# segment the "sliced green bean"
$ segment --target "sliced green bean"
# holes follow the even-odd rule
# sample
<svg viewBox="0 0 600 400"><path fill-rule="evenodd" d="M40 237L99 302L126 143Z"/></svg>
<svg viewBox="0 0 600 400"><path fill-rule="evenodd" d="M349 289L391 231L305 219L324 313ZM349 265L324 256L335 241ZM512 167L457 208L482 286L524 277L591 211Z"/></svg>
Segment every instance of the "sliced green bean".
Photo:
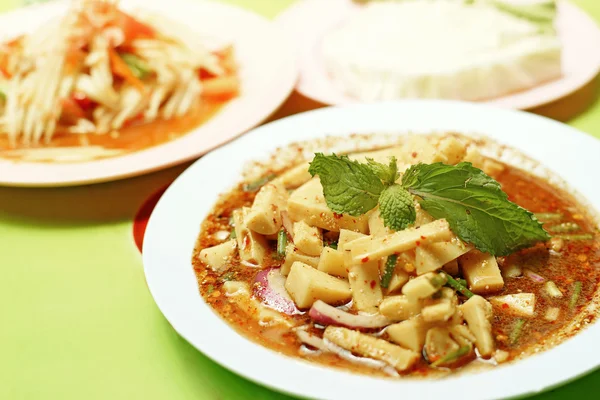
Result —
<svg viewBox="0 0 600 400"><path fill-rule="evenodd" d="M511 346L512 345L516 344L522 332L523 328L525 324L525 320L523 319L518 319L515 324L511 332L509 338Z"/></svg>
<svg viewBox="0 0 600 400"><path fill-rule="evenodd" d="M534 213L535 216L538 220L543 221L560 221L563 217L564 216L560 213L555 213L548 212L544 213Z"/></svg>
<svg viewBox="0 0 600 400"><path fill-rule="evenodd" d="M206 295L210 295L214 292L215 288L214 285L210 284L207 288Z"/></svg>
<svg viewBox="0 0 600 400"><path fill-rule="evenodd" d="M133 54L129 53L124 53L120 55L123 60L127 65L134 75L138 78L143 80L150 75L150 69L143 59Z"/></svg>
<svg viewBox="0 0 600 400"><path fill-rule="evenodd" d="M558 233L564 233L573 232L577 231L581 229L579 225L577 223L571 222L564 222L557 225L553 225L546 228L547 231Z"/></svg>
<svg viewBox="0 0 600 400"><path fill-rule="evenodd" d="M271 174L264 177L260 178L253 182L248 183L243 185L243 191L246 192L255 192L257 191L263 186L274 178L276 176L273 174Z"/></svg>
<svg viewBox="0 0 600 400"><path fill-rule="evenodd" d="M470 298L474 296L474 292L473 294L467 287L466 284L464 285L449 275L444 273L441 273L445 275L447 280L446 285L452 288L458 292L464 295L465 297Z"/></svg>
<svg viewBox="0 0 600 400"><path fill-rule="evenodd" d="M437 367L443 364L453 362L468 354L472 350L471 346L461 346L458 350L449 353L445 355L445 356L430 364L433 367Z"/></svg>
<svg viewBox="0 0 600 400"><path fill-rule="evenodd" d="M220 280L224 282L233 280L235 275L234 272L230 271L228 272L222 276L221 276Z"/></svg>
<svg viewBox="0 0 600 400"><path fill-rule="evenodd" d="M398 256L394 254L392 254L387 258L385 266L384 273L381 279L381 287L386 288L388 288L396 266Z"/></svg>
<svg viewBox="0 0 600 400"><path fill-rule="evenodd" d="M582 282L578 281L577 280L574 284L573 292L570 299L569 306L570 310L574 309L580 296L582 289Z"/></svg>
<svg viewBox="0 0 600 400"><path fill-rule="evenodd" d="M327 243L326 246L332 248L336 250L338 249L338 242L329 242L331 243Z"/></svg>
<svg viewBox="0 0 600 400"><path fill-rule="evenodd" d="M278 234L277 239L277 256L280 260L281 259L285 258L286 253L287 241L287 235L285 230L281 229Z"/></svg>
<svg viewBox="0 0 600 400"><path fill-rule="evenodd" d="M445 272L440 274L434 275L430 280L431 284L436 288L440 288L446 284L447 280Z"/></svg>
<svg viewBox="0 0 600 400"><path fill-rule="evenodd" d="M559 234L553 235L553 237L560 238L564 240L590 240L594 238L594 235L590 233L574 234L568 234L564 233L566 234Z"/></svg>

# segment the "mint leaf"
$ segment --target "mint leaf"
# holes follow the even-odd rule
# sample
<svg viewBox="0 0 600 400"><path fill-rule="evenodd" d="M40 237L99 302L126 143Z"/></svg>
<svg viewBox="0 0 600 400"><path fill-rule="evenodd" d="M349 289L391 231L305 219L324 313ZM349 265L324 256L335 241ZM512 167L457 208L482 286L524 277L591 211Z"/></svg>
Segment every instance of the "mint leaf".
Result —
<svg viewBox="0 0 600 400"><path fill-rule="evenodd" d="M347 156L330 155L326 156L322 153L316 153L314 158L309 167L309 173L313 176L318 175L322 184L324 197L329 208L334 212L340 214L348 214L352 216L361 216L376 206L380 195L384 188L380 179L373 171L369 165L350 160Z"/></svg>
<svg viewBox="0 0 600 400"><path fill-rule="evenodd" d="M366 158L367 163L373 172L382 180L385 185L391 185L395 183L399 176L397 166L396 158L392 156L390 159L389 165L387 165L377 162L371 158Z"/></svg>
<svg viewBox="0 0 600 400"><path fill-rule="evenodd" d="M436 218L446 218L453 232L464 241L471 243L481 251L500 256L507 255L540 241L548 240L550 237L532 213L509 201L507 195L502 190L499 183L466 161L451 167L441 163L414 165L407 170L402 179L402 186L411 193L419 197L422 208Z"/></svg>
<svg viewBox="0 0 600 400"><path fill-rule="evenodd" d="M381 194L379 200L379 204L380 214L386 227L398 231L406 228L415 222L416 214L413 197L409 192L400 185L395 184L386 188Z"/></svg>

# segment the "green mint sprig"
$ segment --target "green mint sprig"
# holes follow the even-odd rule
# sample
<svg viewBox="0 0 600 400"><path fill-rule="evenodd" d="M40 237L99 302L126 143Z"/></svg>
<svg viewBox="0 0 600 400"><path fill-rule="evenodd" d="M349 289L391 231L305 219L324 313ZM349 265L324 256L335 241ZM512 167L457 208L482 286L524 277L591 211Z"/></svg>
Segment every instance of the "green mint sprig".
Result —
<svg viewBox="0 0 600 400"><path fill-rule="evenodd" d="M414 224L416 218L415 197L421 207L435 218L445 218L453 231L460 239L475 246L478 250L498 256L507 255L540 241L551 238L532 213L510 201L498 182L470 163L463 162L453 166L441 163L412 165L404 174L400 184L396 183L398 176L396 161L393 157L387 165L368 159L366 164L351 160L346 156L317 154L310 164L309 173L320 177L325 199L329 208L336 213L360 216L379 205L381 216L385 225L394 230L402 230Z"/></svg>

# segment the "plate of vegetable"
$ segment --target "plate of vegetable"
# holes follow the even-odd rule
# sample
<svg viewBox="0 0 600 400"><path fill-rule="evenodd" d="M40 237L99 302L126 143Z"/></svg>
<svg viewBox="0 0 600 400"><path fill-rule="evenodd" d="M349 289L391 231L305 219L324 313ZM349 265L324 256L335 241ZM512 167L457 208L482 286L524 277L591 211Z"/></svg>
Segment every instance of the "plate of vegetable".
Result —
<svg viewBox="0 0 600 400"><path fill-rule="evenodd" d="M413 98L432 98L480 102L508 108L530 109L559 100L577 91L594 79L600 70L600 58L594 50L600 45L600 30L593 19L571 2L558 0L474 0L470 1L434 0L375 1L371 0L332 0L324 4L317 0L307 0L293 5L278 17L278 21L293 40L300 64L300 77L297 88L300 93L321 103L334 105ZM311 30L304 29L307 24L311 25Z"/></svg>
<svg viewBox="0 0 600 400"><path fill-rule="evenodd" d="M237 136L267 118L288 96L296 80L296 68L293 55L278 30L271 22L248 11L219 3L179 0L172 2L126 0L119 2L105 0L52 2L28 7L0 16L5 36L0 47L0 158L0 184L22 186L63 186L112 180L164 168L197 157Z"/></svg>
<svg viewBox="0 0 600 400"><path fill-rule="evenodd" d="M202 158L180 176L160 200L149 221L142 253L148 286L159 308L178 333L210 358L246 378L287 393L318 399L361 398L377 393L399 392L421 398L433 398L459 392L467 399L495 399L534 394L577 377L597 367L600 350L596 343L600 272L597 210L600 205L600 190L586 179L586 171L597 164L598 141L562 124L529 114L466 103L430 100L357 105L320 109L270 123ZM585 348L587 358L577 355Z"/></svg>

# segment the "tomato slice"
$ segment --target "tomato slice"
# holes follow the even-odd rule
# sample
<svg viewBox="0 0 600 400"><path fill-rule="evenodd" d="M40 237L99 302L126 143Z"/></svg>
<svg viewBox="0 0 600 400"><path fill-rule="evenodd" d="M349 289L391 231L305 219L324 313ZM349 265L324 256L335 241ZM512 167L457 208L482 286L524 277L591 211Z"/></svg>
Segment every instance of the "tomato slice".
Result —
<svg viewBox="0 0 600 400"><path fill-rule="evenodd" d="M115 25L121 28L123 32L124 36L124 44L129 44L134 40L140 38L155 38L155 32L153 28L143 23L131 16L117 9L117 16Z"/></svg>
<svg viewBox="0 0 600 400"><path fill-rule="evenodd" d="M94 105L96 103L88 97L83 93L79 92L74 92L72 96L73 101L79 106L79 108L85 112L89 111Z"/></svg>
<svg viewBox="0 0 600 400"><path fill-rule="evenodd" d="M87 116L83 110L77 103L74 99L70 98L64 98L61 100L62 106L62 110L60 120L65 123L70 124L75 124L78 119L84 118Z"/></svg>

